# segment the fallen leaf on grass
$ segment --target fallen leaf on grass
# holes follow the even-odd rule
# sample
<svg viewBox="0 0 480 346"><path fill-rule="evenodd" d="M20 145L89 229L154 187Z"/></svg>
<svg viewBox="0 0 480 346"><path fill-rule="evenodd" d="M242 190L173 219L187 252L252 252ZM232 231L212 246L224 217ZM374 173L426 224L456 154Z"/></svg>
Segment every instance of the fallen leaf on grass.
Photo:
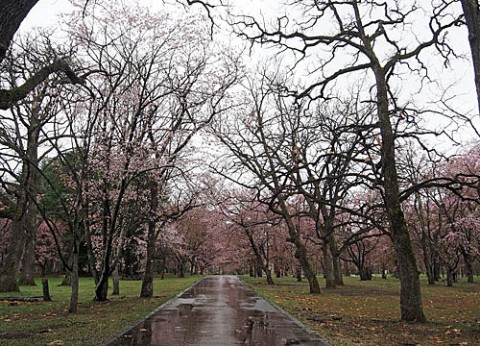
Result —
<svg viewBox="0 0 480 346"><path fill-rule="evenodd" d="M56 340L47 344L49 346L62 346L64 345L64 341L60 340Z"/></svg>

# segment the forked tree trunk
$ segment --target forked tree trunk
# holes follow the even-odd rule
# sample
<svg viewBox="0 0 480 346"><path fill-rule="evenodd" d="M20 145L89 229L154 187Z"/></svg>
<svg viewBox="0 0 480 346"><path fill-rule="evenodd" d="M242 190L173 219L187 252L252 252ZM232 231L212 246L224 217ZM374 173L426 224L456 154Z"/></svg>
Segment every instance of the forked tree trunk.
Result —
<svg viewBox="0 0 480 346"><path fill-rule="evenodd" d="M102 276L96 286L95 293L95 301L99 302L103 302L108 300L108 280L109 276L107 275L102 275ZM73 284L73 277L72 279L72 286Z"/></svg>
<svg viewBox="0 0 480 346"><path fill-rule="evenodd" d="M258 277L262 277L262 271L265 272L266 277L267 281L267 284L271 285L275 284L274 283L271 272L267 265L263 259L260 250L255 242L252 231L246 227L242 227L249 240L249 243L252 250L254 254L256 263L257 271L257 275Z"/></svg>
<svg viewBox="0 0 480 346"><path fill-rule="evenodd" d="M272 274L271 270L267 268L265 271L266 278L267 280L267 284L270 285L274 285L274 280L273 282Z"/></svg>
<svg viewBox="0 0 480 346"><path fill-rule="evenodd" d="M323 258L324 278L325 276L326 285L325 287L329 289L332 288L336 288L335 281L333 265L333 261L330 249L330 244L326 241L324 241L322 245Z"/></svg>
<svg viewBox="0 0 480 346"><path fill-rule="evenodd" d="M309 290L311 294L321 294L320 286L318 280L314 271L311 265L307 255L307 250L299 234L299 230L297 230L291 218L287 207L284 200L279 200L281 210L287 225L287 229L289 234L289 242L295 245L295 252L294 256L298 260L306 278L309 284Z"/></svg>

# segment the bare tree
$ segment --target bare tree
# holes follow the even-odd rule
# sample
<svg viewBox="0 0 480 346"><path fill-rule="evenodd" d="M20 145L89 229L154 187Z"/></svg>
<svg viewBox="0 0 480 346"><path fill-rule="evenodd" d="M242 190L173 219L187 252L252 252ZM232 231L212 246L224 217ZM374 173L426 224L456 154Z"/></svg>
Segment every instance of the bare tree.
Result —
<svg viewBox="0 0 480 346"><path fill-rule="evenodd" d="M372 99L365 98L366 102L372 101L376 106L382 153L381 181L384 191L384 201L389 220L401 278L401 320L424 322L425 318L422 306L419 274L409 235L400 202L400 193L395 151L395 134L391 119L402 110L391 86L397 72L406 67L409 73L418 72L424 74L428 71L421 59L421 53L430 48L436 48L441 55L448 56L451 52L444 35L448 29L460 23L460 16L439 16L449 8L444 4L433 5L427 9L432 11L438 16L432 16L426 27L427 34L420 42L408 43L397 38L399 33L408 31L405 23L420 11L414 4L403 2L380 3L367 1L363 2L355 0L342 2L320 1L291 1L290 5L303 12L304 16L296 21L286 17L280 18L274 26L268 27L251 17L244 17L234 21L239 33L254 42L277 45L286 50L296 52L303 59L310 53L317 54L319 62L314 66L314 71L318 71L316 80L299 92L295 93L297 97L315 99L332 97L332 86L342 78L353 76L363 72L372 77Z"/></svg>
<svg viewBox="0 0 480 346"><path fill-rule="evenodd" d="M52 76L34 89L27 98L18 102L1 116L2 131L0 132L2 151L2 177L1 182L6 192L10 192L11 200L5 204L12 207L11 219L16 241L12 244L17 250L11 249L9 259L1 274L2 280L5 284L5 289L19 289L14 284L19 265L23 254L22 270L20 278L21 284L34 285L34 253L35 235L39 220L37 216L37 209L41 191L40 181L41 177L40 163L51 151L49 144L50 139L45 130L53 125L60 108L55 96L58 90L61 79ZM63 56L68 56L68 52L61 53L52 48L47 36L41 34L36 37L26 37L17 45L14 56L7 56L10 86L14 87L28 76L30 70Z"/></svg>

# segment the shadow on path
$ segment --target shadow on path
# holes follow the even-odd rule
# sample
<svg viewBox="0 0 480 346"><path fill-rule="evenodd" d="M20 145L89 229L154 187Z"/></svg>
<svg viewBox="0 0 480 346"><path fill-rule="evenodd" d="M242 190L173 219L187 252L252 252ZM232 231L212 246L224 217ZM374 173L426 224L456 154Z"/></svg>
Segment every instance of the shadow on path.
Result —
<svg viewBox="0 0 480 346"><path fill-rule="evenodd" d="M167 346L200 345L210 346L246 345L278 346L283 345L305 345L328 346L326 342L313 338L300 323L287 316L258 296L251 290L242 284L236 276L212 276L202 280L190 288L177 298L167 303L146 319L135 326L127 332L104 344L109 346L118 345L124 346L137 345L163 345Z"/></svg>

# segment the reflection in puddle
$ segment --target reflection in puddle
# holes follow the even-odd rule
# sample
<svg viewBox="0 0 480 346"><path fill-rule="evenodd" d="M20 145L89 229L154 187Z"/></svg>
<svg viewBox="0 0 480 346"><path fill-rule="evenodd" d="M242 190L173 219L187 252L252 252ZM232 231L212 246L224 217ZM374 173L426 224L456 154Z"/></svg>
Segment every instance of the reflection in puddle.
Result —
<svg viewBox="0 0 480 346"><path fill-rule="evenodd" d="M111 341L107 345L202 345L260 345L264 346L291 345L328 345L323 342L312 338L305 330L241 284L238 278L233 276L216 276L204 279L183 294L177 299L172 301L149 318L121 336Z"/></svg>

